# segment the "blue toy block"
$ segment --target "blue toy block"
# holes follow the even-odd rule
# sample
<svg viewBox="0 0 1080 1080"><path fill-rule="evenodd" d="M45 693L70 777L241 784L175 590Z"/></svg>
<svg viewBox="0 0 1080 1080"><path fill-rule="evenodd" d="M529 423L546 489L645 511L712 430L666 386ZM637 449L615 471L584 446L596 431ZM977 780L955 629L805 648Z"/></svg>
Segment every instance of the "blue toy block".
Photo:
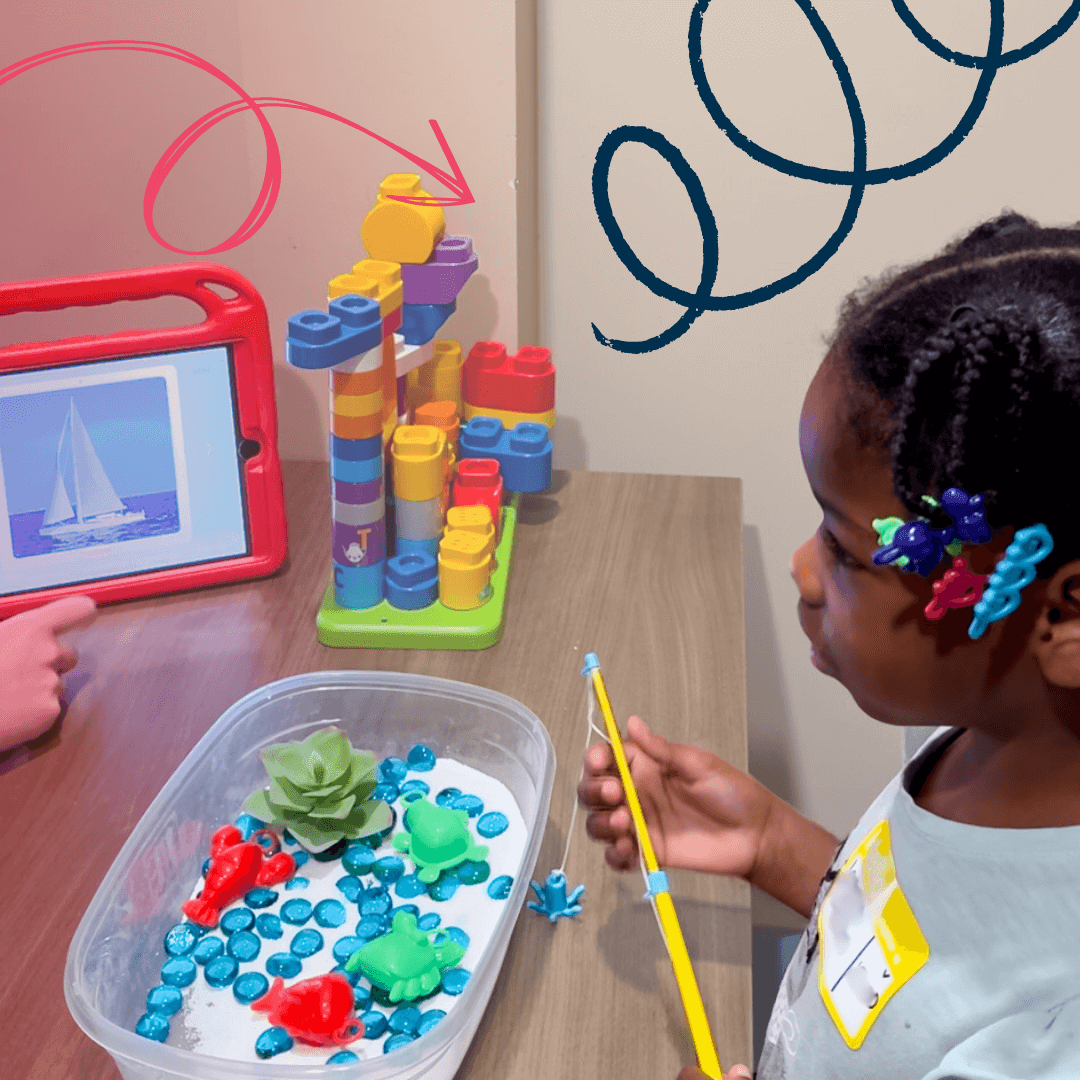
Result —
<svg viewBox="0 0 1080 1080"><path fill-rule="evenodd" d="M456 300L446 304L402 304L402 314L401 333L407 345L422 345L431 340L456 309Z"/></svg>
<svg viewBox="0 0 1080 1080"><path fill-rule="evenodd" d="M347 439L331 434L330 439L330 457L348 461L361 461L383 457L383 443L381 434L364 439Z"/></svg>
<svg viewBox="0 0 1080 1080"><path fill-rule="evenodd" d="M416 610L431 605L438 597L438 569L436 559L427 554L419 553L397 554L386 561L386 598L392 606L405 610Z"/></svg>
<svg viewBox="0 0 1080 1080"><path fill-rule="evenodd" d="M519 423L512 429L506 431L500 419L477 415L462 429L459 439L459 458L491 458L498 461L503 480L504 488L507 492L534 493L548 490L552 481L552 447L546 425L527 422Z"/></svg>
<svg viewBox="0 0 1080 1080"><path fill-rule="evenodd" d="M439 536L429 539L413 540L397 535L396 540L396 551L398 556L405 555L425 555L437 560L440 540Z"/></svg>
<svg viewBox="0 0 1080 1080"><path fill-rule="evenodd" d="M384 596L384 581L385 559L367 566L345 566L334 562L335 601L339 607L349 609L364 609L372 607L381 602Z"/></svg>
<svg viewBox="0 0 1080 1080"><path fill-rule="evenodd" d="M330 368L379 346L382 339L382 319L378 300L349 293L329 302L329 314L313 309L299 313L289 318L286 345L286 358L288 363L299 368L313 370Z"/></svg>
<svg viewBox="0 0 1080 1080"><path fill-rule="evenodd" d="M382 477L384 466L382 455L360 461L351 461L339 458L331 458L331 479L346 483L357 484L369 483Z"/></svg>

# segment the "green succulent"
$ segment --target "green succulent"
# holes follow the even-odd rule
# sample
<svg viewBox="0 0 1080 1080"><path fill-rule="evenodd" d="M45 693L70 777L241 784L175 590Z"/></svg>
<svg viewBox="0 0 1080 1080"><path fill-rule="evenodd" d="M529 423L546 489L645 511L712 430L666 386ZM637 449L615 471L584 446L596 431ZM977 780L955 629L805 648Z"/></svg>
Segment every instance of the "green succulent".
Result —
<svg viewBox="0 0 1080 1080"><path fill-rule="evenodd" d="M304 847L313 853L324 851L342 839L358 839L390 828L393 822L392 810L385 801L369 798L377 783L377 760L371 752L355 750L345 735L335 726L315 733L300 743L281 743L266 748L261 756L270 780L270 789L256 791L243 804L243 810L270 824L284 824Z"/></svg>

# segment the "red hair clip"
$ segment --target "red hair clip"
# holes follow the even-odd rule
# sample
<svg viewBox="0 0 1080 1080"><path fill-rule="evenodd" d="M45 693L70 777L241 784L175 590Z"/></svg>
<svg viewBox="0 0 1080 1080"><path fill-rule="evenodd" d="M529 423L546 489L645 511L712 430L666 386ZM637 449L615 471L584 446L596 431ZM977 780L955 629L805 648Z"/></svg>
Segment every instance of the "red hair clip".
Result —
<svg viewBox="0 0 1080 1080"><path fill-rule="evenodd" d="M948 609L972 606L980 601L989 575L979 575L969 569L965 559L957 555L952 562L952 568L945 573L942 579L933 583L934 599L923 609L928 620L937 620L944 616Z"/></svg>

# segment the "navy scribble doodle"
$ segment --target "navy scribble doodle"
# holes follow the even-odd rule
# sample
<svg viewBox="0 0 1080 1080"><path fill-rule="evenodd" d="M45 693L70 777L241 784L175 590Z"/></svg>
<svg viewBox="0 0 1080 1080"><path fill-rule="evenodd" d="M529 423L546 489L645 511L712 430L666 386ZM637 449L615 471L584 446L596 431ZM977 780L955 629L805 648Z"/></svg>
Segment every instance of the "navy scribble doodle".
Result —
<svg viewBox="0 0 1080 1080"><path fill-rule="evenodd" d="M1034 56L1064 34L1080 16L1080 0L1072 0L1067 10L1052 27L1019 49L1002 52L1004 29L1004 0L991 0L989 41L985 55L979 56L953 51L936 39L916 20L904 0L891 0L896 13L920 44L948 62L981 71L969 105L951 133L928 152L904 164L868 170L865 120L849 71L829 31L810 0L795 0L823 46L839 80L853 132L853 164L850 170L813 167L772 153L746 137L724 113L708 82L702 59L702 23L712 0L697 0L691 15L688 38L690 66L696 88L713 121L735 146L758 162L786 175L826 184L850 187L850 193L839 224L820 249L794 271L764 286L744 292L720 296L711 295L719 265L719 241L717 225L698 176L681 152L660 133L644 126L625 125L610 132L598 148L592 175L593 199L597 217L616 255L631 274L654 294L683 306L686 312L666 330L644 341L610 339L592 323L593 334L600 343L623 353L652 353L680 337L704 311L733 310L753 306L798 286L831 259L853 227L867 187L917 175L933 167L951 153L972 130L983 110L998 70ZM641 262L626 240L612 211L608 188L610 168L615 152L626 143L639 143L657 152L669 165L689 195L702 235L702 270L697 288L692 294L661 280Z"/></svg>

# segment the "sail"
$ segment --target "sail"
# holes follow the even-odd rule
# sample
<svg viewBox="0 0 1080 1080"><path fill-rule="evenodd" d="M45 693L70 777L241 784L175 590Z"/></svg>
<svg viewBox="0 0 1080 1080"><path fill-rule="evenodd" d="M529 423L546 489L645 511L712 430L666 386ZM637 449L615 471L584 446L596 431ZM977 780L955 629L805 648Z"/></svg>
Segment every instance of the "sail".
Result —
<svg viewBox="0 0 1080 1080"><path fill-rule="evenodd" d="M61 453L63 445L64 433L67 428L69 416L66 415L57 450L56 477L51 502L46 511L42 522L42 526L49 526L75 517L75 510L72 505L64 483L61 459Z"/></svg>
<svg viewBox="0 0 1080 1080"><path fill-rule="evenodd" d="M95 451L89 436L72 401L71 408L72 445L77 506L79 520L102 514L126 510L125 506L115 492Z"/></svg>

